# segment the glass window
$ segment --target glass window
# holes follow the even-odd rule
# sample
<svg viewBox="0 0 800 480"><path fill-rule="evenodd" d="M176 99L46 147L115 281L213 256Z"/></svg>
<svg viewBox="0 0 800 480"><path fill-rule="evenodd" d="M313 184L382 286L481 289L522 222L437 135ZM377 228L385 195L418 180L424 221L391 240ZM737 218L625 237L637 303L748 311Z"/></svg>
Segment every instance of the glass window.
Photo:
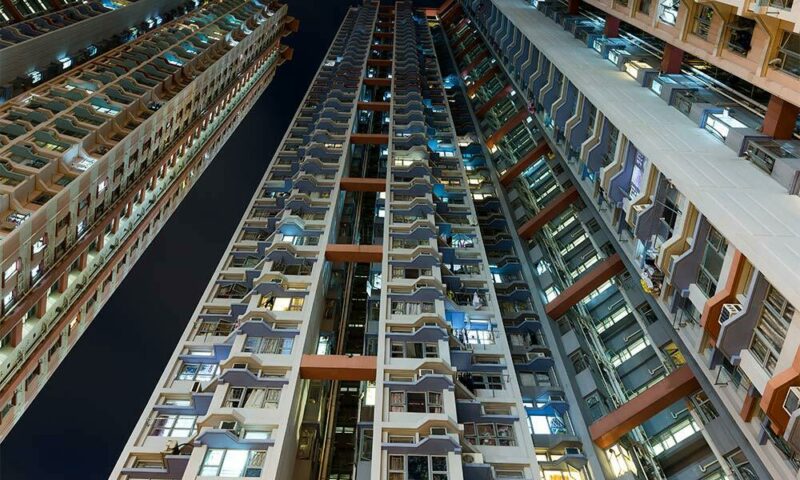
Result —
<svg viewBox="0 0 800 480"><path fill-rule="evenodd" d="M726 44L727 49L741 55L747 55L751 48L752 38L756 24L754 20L738 16L735 16L735 20L728 25L728 36Z"/></svg>
<svg viewBox="0 0 800 480"><path fill-rule="evenodd" d="M182 367L178 374L177 380L200 381L211 381L217 373L219 369L218 364L207 364L185 363Z"/></svg>
<svg viewBox="0 0 800 480"><path fill-rule="evenodd" d="M233 330L235 325L232 323L216 321L202 321L199 326L197 335L199 336L203 335L214 336L228 336Z"/></svg>
<svg viewBox="0 0 800 480"><path fill-rule="evenodd" d="M151 436L172 437L189 437L196 432L195 423L196 425L197 415L158 415L153 422L150 434Z"/></svg>
<svg viewBox="0 0 800 480"><path fill-rule="evenodd" d="M771 285L768 290L750 347L751 353L758 359L768 372L773 373L790 323L795 312L794 307Z"/></svg>
<svg viewBox="0 0 800 480"><path fill-rule="evenodd" d="M711 297L715 294L719 278L727 250L728 245L726 240L715 228L711 227L707 236L704 249L703 258L699 270L697 284L707 297Z"/></svg>
<svg viewBox="0 0 800 480"><path fill-rule="evenodd" d="M534 434L548 435L561 434L567 434L571 432L566 421L566 416L562 419L557 416L535 415L530 415L528 418L529 427Z"/></svg>
<svg viewBox="0 0 800 480"><path fill-rule="evenodd" d="M513 425L509 424L479 423L480 424L470 423L464 423L464 433L466 441L473 445L512 446L516 445L513 429Z"/></svg>
<svg viewBox="0 0 800 480"><path fill-rule="evenodd" d="M780 61L776 66L785 72L795 76L800 76L800 34L785 31L777 57Z"/></svg>
<svg viewBox="0 0 800 480"><path fill-rule="evenodd" d="M263 469L266 451L260 450L255 451L241 450L215 449L208 449L200 471L200 476L239 477L244 477L253 478L260 477Z"/></svg>
<svg viewBox="0 0 800 480"><path fill-rule="evenodd" d="M658 7L659 13L658 19L663 23L670 25L675 25L677 18L680 5L680 0L660 0Z"/></svg>
<svg viewBox="0 0 800 480"><path fill-rule="evenodd" d="M388 480L448 480L447 457L443 456L404 455L389 455Z"/></svg>
<svg viewBox="0 0 800 480"><path fill-rule="evenodd" d="M726 458L731 468L740 480L758 480L758 476L747 458L741 450L737 448L730 454Z"/></svg>
<svg viewBox="0 0 800 480"><path fill-rule="evenodd" d="M260 337L248 337L245 341L243 352L249 353L266 354L279 354L286 355L290 354L293 346L294 338Z"/></svg>
<svg viewBox="0 0 800 480"><path fill-rule="evenodd" d="M371 461L372 457L372 453L373 429L365 429L362 433L360 440L360 454L359 461Z"/></svg>
<svg viewBox="0 0 800 480"><path fill-rule="evenodd" d="M689 418L672 425L662 432L656 435L651 439L650 443L653 453L656 455L673 448L696 432L700 430L690 416Z"/></svg>
<svg viewBox="0 0 800 480"><path fill-rule="evenodd" d="M277 408L280 399L281 389L275 388L231 387L228 391L224 405L233 408Z"/></svg>
<svg viewBox="0 0 800 480"><path fill-rule="evenodd" d="M693 33L698 36L707 40L713 18L714 12L710 6L704 5L699 5L696 10L693 28Z"/></svg>
<svg viewBox="0 0 800 480"><path fill-rule="evenodd" d="M473 386L476 389L501 390L504 388L502 376L494 374L485 374L482 373L478 374L472 374L470 378Z"/></svg>

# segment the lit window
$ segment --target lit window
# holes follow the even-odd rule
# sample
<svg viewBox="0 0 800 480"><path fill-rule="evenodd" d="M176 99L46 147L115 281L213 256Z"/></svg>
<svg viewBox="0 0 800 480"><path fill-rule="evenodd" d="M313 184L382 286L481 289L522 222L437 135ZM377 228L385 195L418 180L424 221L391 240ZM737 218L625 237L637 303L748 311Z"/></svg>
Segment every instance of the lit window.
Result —
<svg viewBox="0 0 800 480"><path fill-rule="evenodd" d="M58 60L61 65L62 69L65 70L69 68L72 64L72 59L69 57L64 56L66 57L59 58Z"/></svg>
<svg viewBox="0 0 800 480"><path fill-rule="evenodd" d="M212 380L219 370L219 366L216 364L196 364L188 363L183 365L177 377L177 380L198 381L208 381Z"/></svg>
<svg viewBox="0 0 800 480"><path fill-rule="evenodd" d="M266 453L266 451L260 450L255 451L241 450L215 449L210 449L206 454L203 464L200 471L200 476L237 477L244 477L253 478L260 477L263 469Z"/></svg>
<svg viewBox="0 0 800 480"><path fill-rule="evenodd" d="M158 415L155 419L150 434L151 436L172 437L179 437L184 438L193 435L196 431L196 425L197 415L172 415Z"/></svg>
<svg viewBox="0 0 800 480"><path fill-rule="evenodd" d="M15 275L18 269L18 263L19 262L15 261L4 271L3 279L4 283L6 281L14 275Z"/></svg>

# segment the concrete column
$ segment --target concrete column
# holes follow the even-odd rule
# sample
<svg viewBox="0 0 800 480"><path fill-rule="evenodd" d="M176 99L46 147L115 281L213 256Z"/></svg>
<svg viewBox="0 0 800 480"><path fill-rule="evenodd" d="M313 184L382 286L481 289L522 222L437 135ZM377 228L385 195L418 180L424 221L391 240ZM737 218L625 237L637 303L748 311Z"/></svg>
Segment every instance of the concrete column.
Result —
<svg viewBox="0 0 800 480"><path fill-rule="evenodd" d="M35 314L37 318L42 318L46 314L47 310L47 304L48 294L44 293L37 301L35 309Z"/></svg>
<svg viewBox="0 0 800 480"><path fill-rule="evenodd" d="M740 417L746 422L750 422L754 414L759 401L761 397L759 393L755 388L756 387L751 386L748 390L743 403L742 407L740 411Z"/></svg>
<svg viewBox="0 0 800 480"><path fill-rule="evenodd" d="M482 43L479 37L476 35L471 38L466 44L463 49L459 50L455 55L456 61L460 61L464 56L470 53L477 47Z"/></svg>
<svg viewBox="0 0 800 480"><path fill-rule="evenodd" d="M343 177L340 182L340 188L345 191L356 192L382 192L386 191L386 180L383 178L371 178L349 177Z"/></svg>
<svg viewBox="0 0 800 480"><path fill-rule="evenodd" d="M532 114L524 107L511 117L497 130L486 139L486 146L490 149L514 128L526 119Z"/></svg>
<svg viewBox="0 0 800 480"><path fill-rule="evenodd" d="M354 145L381 145L388 144L388 134L360 133L353 133L350 137L350 143Z"/></svg>
<svg viewBox="0 0 800 480"><path fill-rule="evenodd" d="M544 155L549 154L551 150L548 143L543 138L537 146L520 159L516 164L506 170L502 175L499 182L504 186L508 186L524 171L531 165Z"/></svg>
<svg viewBox="0 0 800 480"><path fill-rule="evenodd" d="M458 30L468 23L468 19L465 17L461 17L460 21L454 25L446 26L446 29L449 36L451 36L453 41L458 41L462 40L463 35L467 35L473 31L470 29L461 31L460 35Z"/></svg>
<svg viewBox="0 0 800 480"><path fill-rule="evenodd" d="M689 367L685 365L670 373L663 379L620 407L594 422L589 428L592 439L597 446L603 449L607 449L613 445L626 434L672 404L700 389L700 385Z"/></svg>
<svg viewBox="0 0 800 480"><path fill-rule="evenodd" d="M706 341L702 342L701 347L704 351L708 344L709 339L715 344L720 332L721 326L718 320L724 304L736 302L737 285L741 278L746 264L746 259L740 251L736 250L733 255L729 271L725 285L720 288L717 293L707 300L704 306L700 319L700 323L704 330L704 334Z"/></svg>
<svg viewBox="0 0 800 480"><path fill-rule="evenodd" d="M619 18L611 14L607 14L605 19L604 30L604 35L610 38L619 37L619 28L621 22Z"/></svg>
<svg viewBox="0 0 800 480"><path fill-rule="evenodd" d="M491 97L488 101L483 104L477 109L475 113L478 118L482 118L498 103L504 98L506 98L513 89L512 84L508 84L503 88L501 89Z"/></svg>
<svg viewBox="0 0 800 480"><path fill-rule="evenodd" d="M300 366L300 377L304 379L327 380L360 381L375 381L377 366L377 357L361 355L356 356L342 355L316 355L304 354Z"/></svg>
<svg viewBox="0 0 800 480"><path fill-rule="evenodd" d="M96 247L98 251L99 251L103 249L105 242L105 234L106 233L102 232L97 236Z"/></svg>
<svg viewBox="0 0 800 480"><path fill-rule="evenodd" d="M571 186L551 200L548 204L537 212L536 215L521 226L517 230L519 237L523 240L528 240L544 226L566 210L569 206L580 198L577 188L575 186Z"/></svg>
<svg viewBox="0 0 800 480"><path fill-rule="evenodd" d="M10 343L12 347L16 347L21 343L23 335L23 325L21 321L14 326L9 334L10 336Z"/></svg>
<svg viewBox="0 0 800 480"><path fill-rule="evenodd" d="M490 56L488 50L483 50L474 57L467 66L464 67L461 72L462 77L466 76L467 74L481 64L483 60Z"/></svg>
<svg viewBox="0 0 800 480"><path fill-rule="evenodd" d="M661 65L661 72L671 74L680 73L683 60L683 50L680 49L670 44L665 44Z"/></svg>
<svg viewBox="0 0 800 480"><path fill-rule="evenodd" d="M601 285L626 269L619 254L614 254L595 266L576 281L545 306L546 312L549 317L554 320L562 316L572 307Z"/></svg>
<svg viewBox="0 0 800 480"><path fill-rule="evenodd" d="M792 138L798 115L800 112L800 107L790 103L772 94L769 102L764 120L762 129L764 134L771 136L777 139L788 139Z"/></svg>
<svg viewBox="0 0 800 480"><path fill-rule="evenodd" d="M391 79L387 78L363 78L363 84L367 86L380 86L391 87Z"/></svg>
<svg viewBox="0 0 800 480"><path fill-rule="evenodd" d="M357 109L362 110L370 111L374 111L389 112L390 108L390 102L357 102Z"/></svg>
<svg viewBox="0 0 800 480"><path fill-rule="evenodd" d="M85 270L86 267L88 262L88 251L84 251L79 257L78 269L81 271Z"/></svg>
<svg viewBox="0 0 800 480"><path fill-rule="evenodd" d="M112 234L116 234L118 231L120 223L120 219L118 214L117 213L112 220L112 231L111 229Z"/></svg>
<svg viewBox="0 0 800 480"><path fill-rule="evenodd" d="M14 5L11 0L2 0L0 3L5 7L5 11L7 11L15 20L20 21L24 19L23 15L21 15Z"/></svg>
<svg viewBox="0 0 800 480"><path fill-rule="evenodd" d="M67 289L69 281L69 272L64 272L59 278L57 282L57 288L58 292L62 293Z"/></svg>
<svg viewBox="0 0 800 480"><path fill-rule="evenodd" d="M438 7L437 12L438 15L443 15L453 7L456 2L454 1L456 0L446 0Z"/></svg>
<svg viewBox="0 0 800 480"><path fill-rule="evenodd" d="M473 84L468 86L467 93L469 97L474 96L478 89L491 79L495 75L500 71L500 67L496 64L491 67L477 80Z"/></svg>
<svg viewBox="0 0 800 480"><path fill-rule="evenodd" d="M796 349L791 366L783 370L775 373L768 381L766 386L763 391L759 403L760 408L765 412L770 422L770 427L776 435L782 435L785 431L790 418L788 412L782 407L790 388L794 386L800 386L800 349Z"/></svg>
<svg viewBox="0 0 800 480"><path fill-rule="evenodd" d="M381 262L383 253L382 245L367 245L345 244L328 244L325 251L325 259L334 262L347 262L364 263Z"/></svg>

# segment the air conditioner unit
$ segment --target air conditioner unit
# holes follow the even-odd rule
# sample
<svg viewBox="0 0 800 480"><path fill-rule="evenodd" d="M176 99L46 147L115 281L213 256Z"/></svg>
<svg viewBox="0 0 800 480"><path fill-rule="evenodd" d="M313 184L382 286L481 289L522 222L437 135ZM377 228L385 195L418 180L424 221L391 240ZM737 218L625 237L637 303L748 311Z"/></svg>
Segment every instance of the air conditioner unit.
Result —
<svg viewBox="0 0 800 480"><path fill-rule="evenodd" d="M435 373L436 372L432 369L420 369L419 372L418 371L420 377L426 376L427 375L431 375Z"/></svg>
<svg viewBox="0 0 800 480"><path fill-rule="evenodd" d="M788 392L783 404L784 410L790 415L796 410L800 407L800 387L791 387Z"/></svg>
<svg viewBox="0 0 800 480"><path fill-rule="evenodd" d="M219 422L219 429L224 430L228 430L234 432L238 431L239 425L238 427L238 422L233 420L224 420Z"/></svg>
<svg viewBox="0 0 800 480"><path fill-rule="evenodd" d="M742 305L737 303L731 303L729 304L723 304L721 312L719 322L723 323L742 311Z"/></svg>
<svg viewBox="0 0 800 480"><path fill-rule="evenodd" d="M483 455L479 453L463 453L462 456L463 463L468 464L483 464L484 462Z"/></svg>

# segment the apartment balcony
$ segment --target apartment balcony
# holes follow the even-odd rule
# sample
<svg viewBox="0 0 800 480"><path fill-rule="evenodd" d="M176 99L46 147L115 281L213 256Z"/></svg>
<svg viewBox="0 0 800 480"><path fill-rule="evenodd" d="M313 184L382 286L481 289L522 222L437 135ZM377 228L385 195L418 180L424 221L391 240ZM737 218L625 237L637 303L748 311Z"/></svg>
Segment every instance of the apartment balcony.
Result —
<svg viewBox="0 0 800 480"><path fill-rule="evenodd" d="M266 450L274 446L275 442L274 438L249 438L245 434L246 430L240 427L236 420L231 420L230 423L233 428L221 428L225 426L222 422L220 427L202 427L199 432L194 441L195 445L202 445L212 449L246 450L253 451L263 451L266 456ZM247 470L247 476L252 476L261 470L250 465Z"/></svg>
<svg viewBox="0 0 800 480"><path fill-rule="evenodd" d="M151 478L156 478L168 480L179 480L183 478L190 459L193 446L187 446L181 449L176 448L174 453L160 453L158 460L148 460L134 461L132 466L123 467L119 473L130 476L132 478L143 476Z"/></svg>
<svg viewBox="0 0 800 480"><path fill-rule="evenodd" d="M442 300L444 297L443 291L445 287L436 279L418 278L410 282L402 284L397 284L396 282L392 282L387 285L387 294L391 301L406 302L432 302L436 300Z"/></svg>
<svg viewBox="0 0 800 480"><path fill-rule="evenodd" d="M461 454L461 449L460 442L455 435L448 434L440 435L426 435L418 434L406 442L392 442L391 440L382 442L381 449L386 451L390 455L394 454L399 455L403 454L410 455L446 455L450 453Z"/></svg>
<svg viewBox="0 0 800 480"><path fill-rule="evenodd" d="M385 335L389 340L403 342L437 342L441 340L447 340L449 337L447 330L441 326L433 325L423 325L413 329L413 332L404 332L390 331Z"/></svg>
<svg viewBox="0 0 800 480"><path fill-rule="evenodd" d="M534 351L521 355L512 355L515 370L525 372L545 372L554 366L555 363L549 348L543 345L535 345L530 347Z"/></svg>
<svg viewBox="0 0 800 480"><path fill-rule="evenodd" d="M261 367L255 360L247 363L231 363L235 361L242 362L242 359L231 358L225 363L232 364L232 367L228 367L222 366L223 371L219 376L205 387L206 389L213 388L220 383L229 385L228 388L235 387L266 388L281 388L289 384L289 378L275 370L273 365L267 365L266 369Z"/></svg>

